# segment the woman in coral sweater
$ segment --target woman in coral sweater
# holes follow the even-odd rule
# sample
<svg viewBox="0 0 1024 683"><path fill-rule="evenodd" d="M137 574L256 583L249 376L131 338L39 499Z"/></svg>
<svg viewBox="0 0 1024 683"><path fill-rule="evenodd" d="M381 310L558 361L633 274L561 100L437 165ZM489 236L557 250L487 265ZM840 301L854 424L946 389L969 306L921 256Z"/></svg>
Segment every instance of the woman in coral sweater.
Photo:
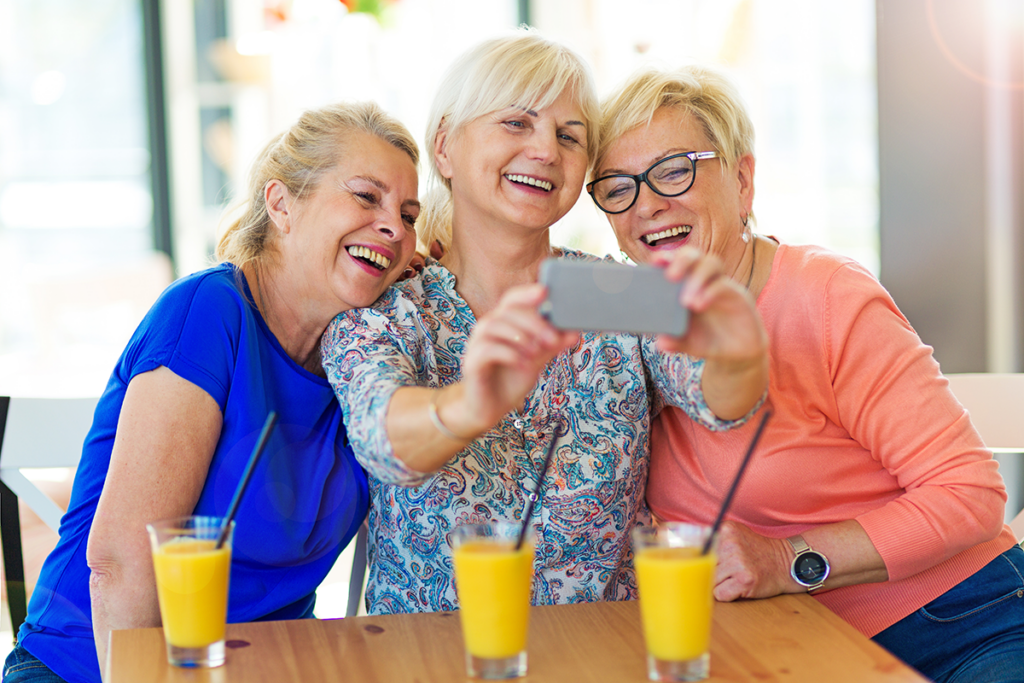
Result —
<svg viewBox="0 0 1024 683"><path fill-rule="evenodd" d="M604 104L598 154L588 192L609 218L622 249L636 262L651 262L686 244L719 257L735 281L748 287L763 318L770 340L770 387L766 408L775 412L720 535L715 596L724 601L806 591L902 659L938 681L1023 681L1024 673L1024 552L1003 523L1006 494L997 467L962 406L955 400L932 355L878 281L858 263L820 248L788 245L752 232L753 128L733 85L709 69L690 67L671 72L649 71L634 76ZM654 421L647 502L658 519L711 523L758 419L732 432L710 433L669 407Z"/></svg>

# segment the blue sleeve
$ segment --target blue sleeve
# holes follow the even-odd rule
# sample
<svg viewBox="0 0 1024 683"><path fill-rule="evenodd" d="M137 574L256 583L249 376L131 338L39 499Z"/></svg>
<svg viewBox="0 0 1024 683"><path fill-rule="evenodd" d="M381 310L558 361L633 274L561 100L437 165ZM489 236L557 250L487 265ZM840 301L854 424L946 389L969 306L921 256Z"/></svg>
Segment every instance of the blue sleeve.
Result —
<svg viewBox="0 0 1024 683"><path fill-rule="evenodd" d="M180 280L167 289L150 310L133 336L117 369L121 381L126 385L135 376L163 366L206 391L224 413L243 326L242 321L247 303L235 284L232 272L221 268L195 277Z"/></svg>

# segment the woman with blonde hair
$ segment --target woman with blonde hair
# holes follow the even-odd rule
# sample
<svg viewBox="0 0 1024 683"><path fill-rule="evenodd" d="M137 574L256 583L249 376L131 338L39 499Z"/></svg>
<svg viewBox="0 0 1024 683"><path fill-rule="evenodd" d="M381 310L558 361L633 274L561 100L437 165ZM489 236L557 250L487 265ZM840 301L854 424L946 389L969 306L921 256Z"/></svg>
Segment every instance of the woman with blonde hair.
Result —
<svg viewBox="0 0 1024 683"><path fill-rule="evenodd" d="M1003 521L1006 494L997 467L962 406L953 397L935 359L877 279L856 262L818 247L793 245L753 232L754 131L738 92L721 74L698 65L670 71L646 70L629 79L603 106L601 145L588 191L608 217L623 250L637 263L649 262L690 246L719 257L732 278L754 296L768 333L771 376L767 402L774 414L720 535L715 597L725 601L807 591L862 632L935 681L1021 682L1024 674L1024 553ZM670 407L658 416L652 429L648 503L658 519L709 524L734 472L748 428L718 435L694 428L684 414Z"/></svg>
<svg viewBox="0 0 1024 683"><path fill-rule="evenodd" d="M164 292L141 323L118 362L100 400L75 479L70 508L62 520L58 545L47 559L31 599L28 616L3 672L5 683L66 681L98 683L110 630L160 625L152 560L144 525L152 521L188 515L224 516L268 412L276 410L279 419L237 512L230 579L229 622L312 617L316 589L365 517L368 499L366 476L354 460L340 412L320 364L320 339L325 326L340 312L372 303L404 270L415 250L414 224L418 216L416 143L403 127L374 104L341 104L308 112L264 149L252 172L243 214L225 233L217 247L221 264L178 280Z"/></svg>
<svg viewBox="0 0 1024 683"><path fill-rule="evenodd" d="M600 259L549 244L549 227L567 213L580 196L585 173L596 147L596 99L588 67L571 51L528 30L484 42L458 58L444 77L432 109L426 138L432 161L431 174L443 199L430 206L420 234L426 243L438 238L447 248L441 261L430 261L420 277L391 288L372 309L339 317L324 335L324 364L343 408L355 452L371 477L368 607L372 613L447 610L457 607L449 535L461 522L522 521L527 498L537 492L535 515L527 521L537 540L533 600L539 604L625 599L637 596L628 533L649 518L643 502L652 393L656 392L708 428L723 429L744 418L760 399L766 385L764 336L750 299L720 274L718 261L681 253L665 270L672 280L689 276L680 299L694 312L689 335L656 340L626 334L572 333L556 330L537 312L546 292L536 282L540 263L550 257L595 261ZM547 477L539 472L550 444L556 449Z"/></svg>

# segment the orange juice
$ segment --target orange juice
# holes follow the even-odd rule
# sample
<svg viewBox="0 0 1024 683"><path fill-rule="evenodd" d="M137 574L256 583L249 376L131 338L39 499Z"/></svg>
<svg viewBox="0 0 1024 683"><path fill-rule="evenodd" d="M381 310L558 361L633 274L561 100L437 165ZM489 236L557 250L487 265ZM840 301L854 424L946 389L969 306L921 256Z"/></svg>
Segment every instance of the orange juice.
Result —
<svg viewBox="0 0 1024 683"><path fill-rule="evenodd" d="M680 661L696 658L707 652L709 648L713 600L712 594L716 557L713 551L701 556L699 547L647 547L637 553L635 563L639 587L641 616L648 652L659 660Z"/></svg>
<svg viewBox="0 0 1024 683"><path fill-rule="evenodd" d="M524 651L526 647L534 549L532 545L526 543L516 552L513 542L499 541L473 540L456 547L454 551L454 563L465 645L471 655L482 658L497 659L511 657Z"/></svg>
<svg viewBox="0 0 1024 683"><path fill-rule="evenodd" d="M204 647L224 639L231 549L227 544L215 550L215 541L184 538L164 543L154 551L153 556L160 609L166 639L172 645L183 648Z"/></svg>

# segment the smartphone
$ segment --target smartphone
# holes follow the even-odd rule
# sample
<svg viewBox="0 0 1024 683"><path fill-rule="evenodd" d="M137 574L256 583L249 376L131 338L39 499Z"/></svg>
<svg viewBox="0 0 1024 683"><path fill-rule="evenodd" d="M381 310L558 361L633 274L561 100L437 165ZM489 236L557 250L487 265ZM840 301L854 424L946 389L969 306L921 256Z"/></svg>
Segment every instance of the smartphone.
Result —
<svg viewBox="0 0 1024 683"><path fill-rule="evenodd" d="M650 266L630 266L604 261L591 262L548 259L541 265L540 280L548 289L547 299L540 307L541 314L555 327L568 330L622 332L644 334L666 334L680 336L686 332L690 314L679 302L682 283L667 280L662 269Z"/></svg>

